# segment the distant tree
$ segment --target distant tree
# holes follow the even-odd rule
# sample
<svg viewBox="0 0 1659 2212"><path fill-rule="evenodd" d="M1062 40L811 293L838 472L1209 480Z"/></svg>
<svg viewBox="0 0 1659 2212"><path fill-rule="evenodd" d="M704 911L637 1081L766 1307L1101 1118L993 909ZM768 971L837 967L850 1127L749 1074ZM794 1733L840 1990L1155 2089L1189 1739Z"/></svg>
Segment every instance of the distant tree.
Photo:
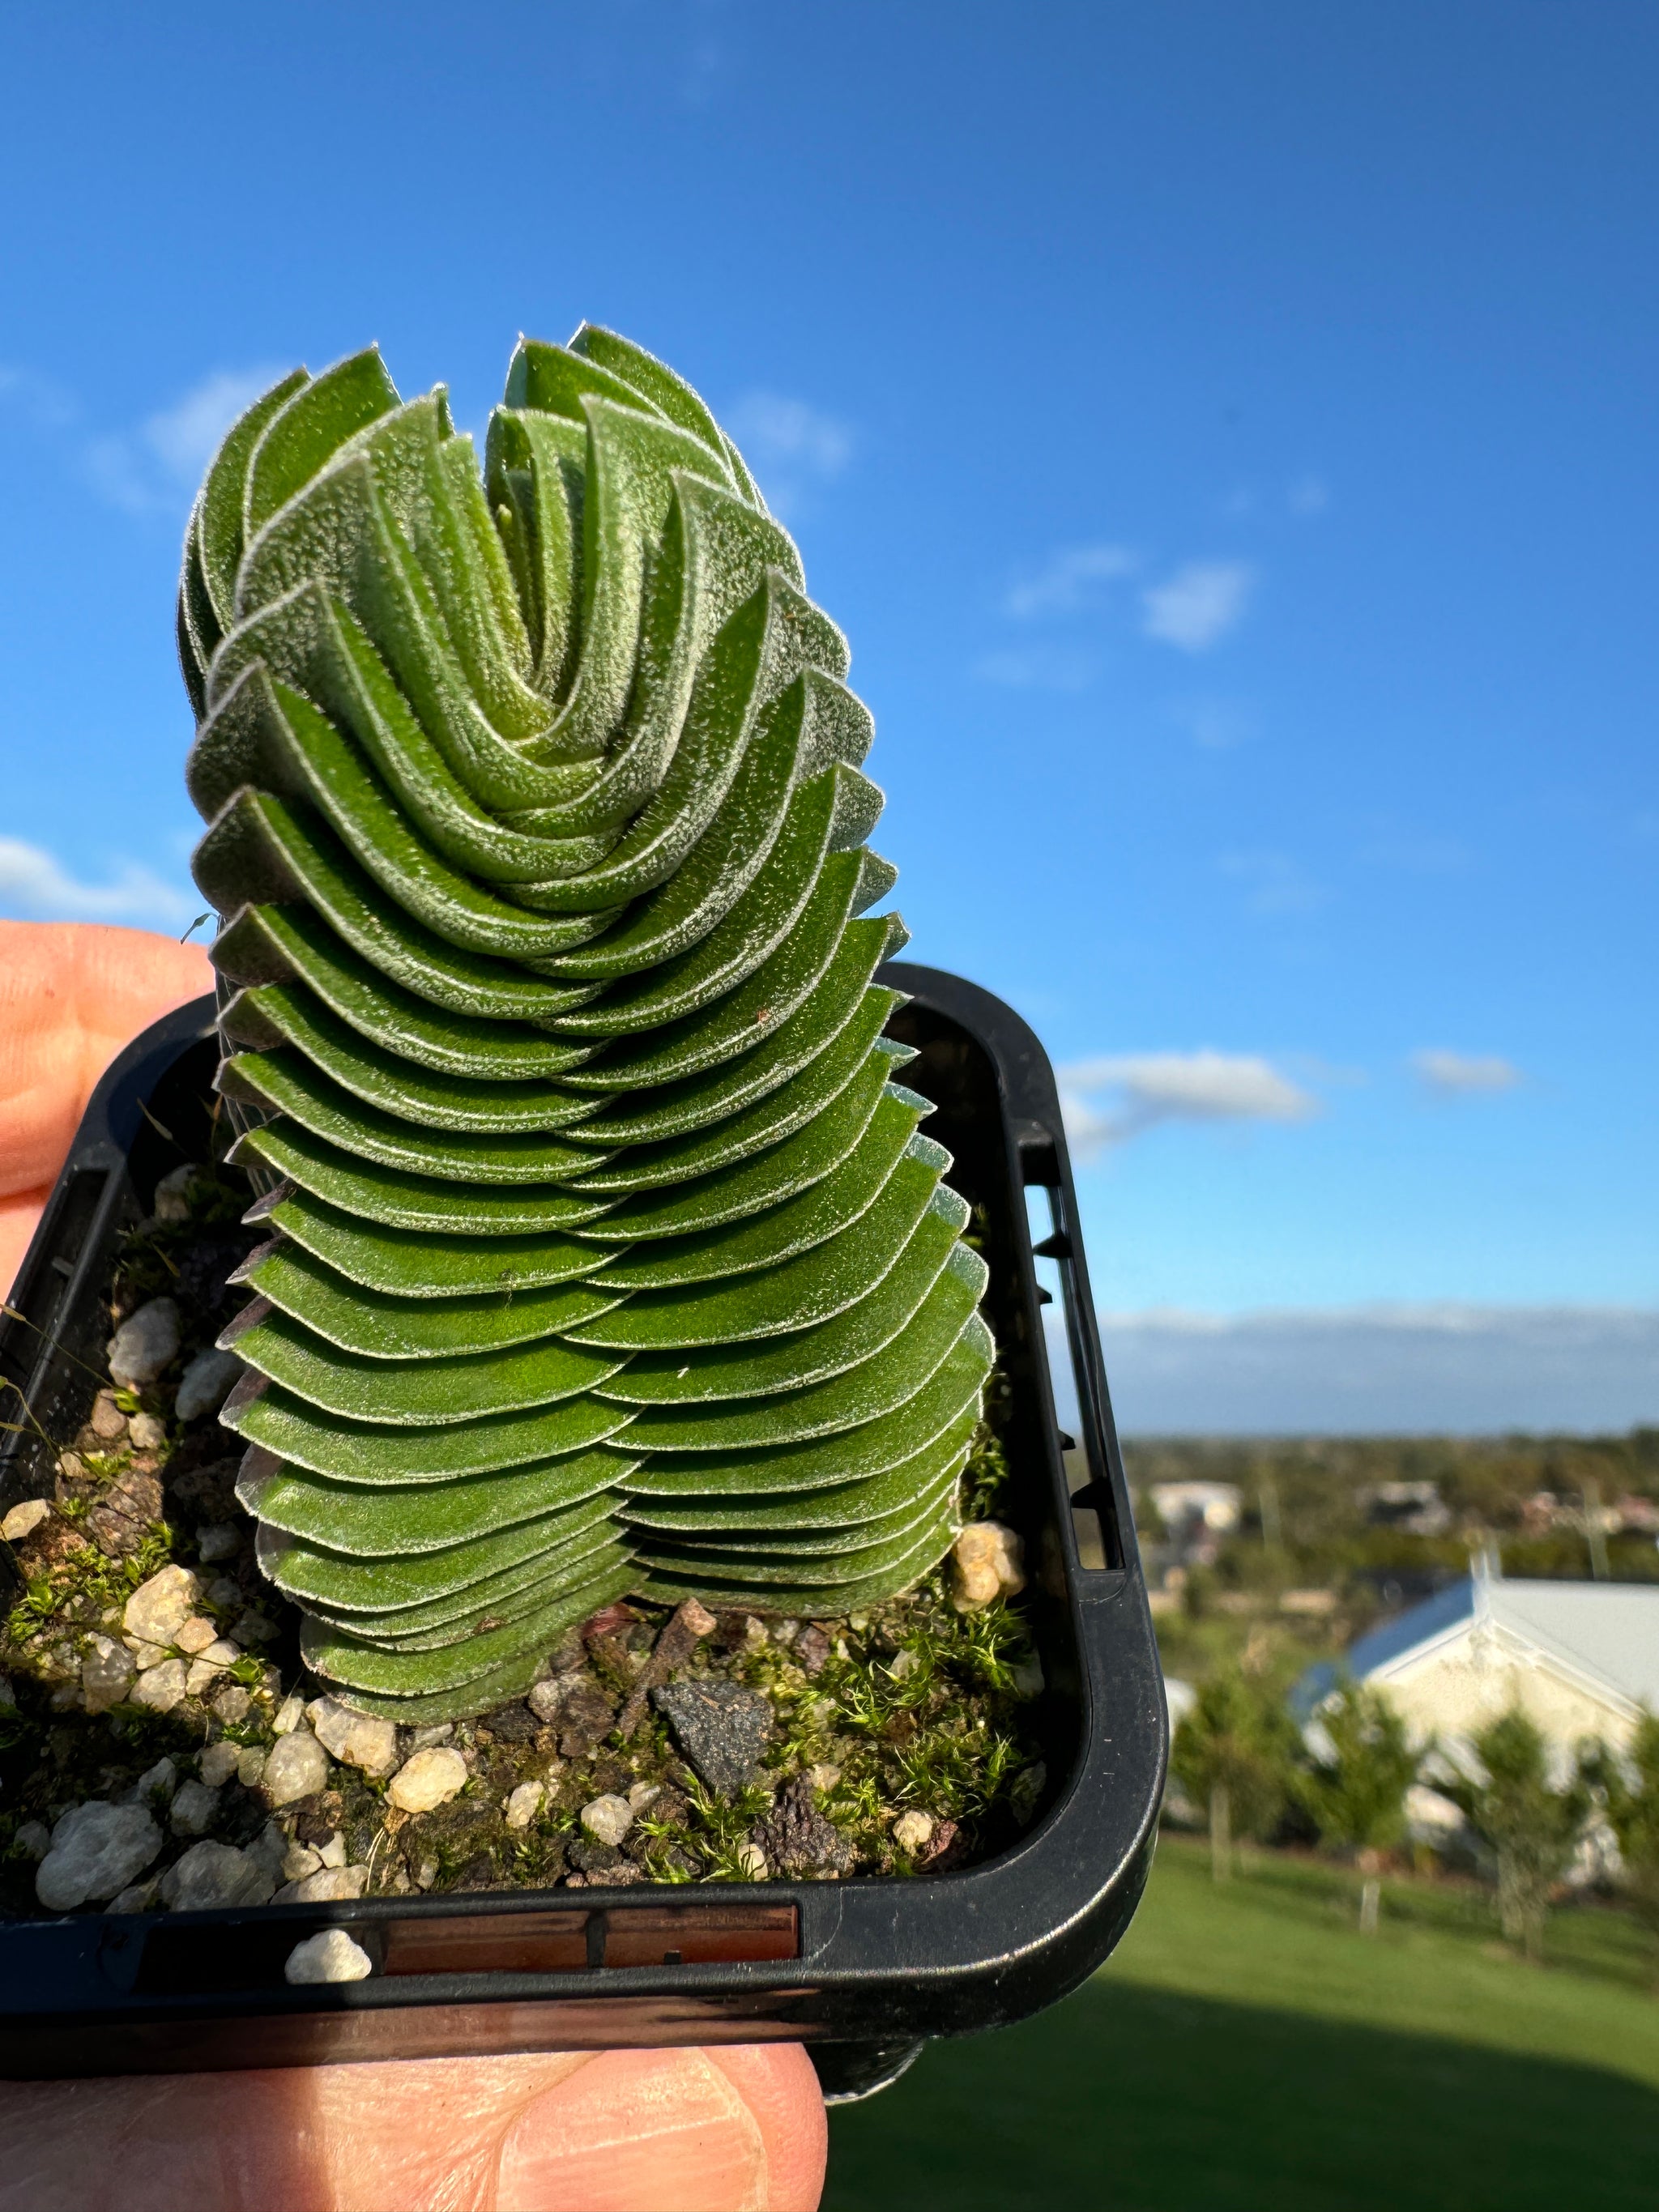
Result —
<svg viewBox="0 0 1659 2212"><path fill-rule="evenodd" d="M1659 1717L1644 1710L1623 1759L1599 1743L1588 1747L1581 1758L1581 1771L1601 1800L1619 1843L1622 1868L1620 1887L1637 1917L1654 1934L1659 1936Z"/></svg>
<svg viewBox="0 0 1659 2212"><path fill-rule="evenodd" d="M1582 1765L1559 1785L1551 1779L1548 1745L1534 1722L1516 1706L1487 1726L1471 1742L1484 1776L1477 1782L1462 1775L1437 1785L1461 1808L1476 1833L1495 1854L1498 1865L1498 1906L1503 1933L1534 1960L1541 1956L1543 1929L1552 1890L1568 1868L1595 1801Z"/></svg>
<svg viewBox="0 0 1659 2212"><path fill-rule="evenodd" d="M1286 1802L1296 1744L1296 1734L1280 1700L1236 1668L1218 1672L1200 1686L1194 1704L1176 1729L1171 1753L1171 1769L1185 1790L1208 1812L1213 1876L1219 1882L1231 1875L1235 1836L1266 1836L1276 1822Z"/></svg>
<svg viewBox="0 0 1659 2212"><path fill-rule="evenodd" d="M1404 1830L1406 1795L1416 1777L1421 1753L1413 1748L1401 1718L1384 1692L1350 1680L1319 1710L1318 1724L1328 1750L1310 1752L1309 1764L1293 1775L1292 1791L1312 1818L1327 1847L1355 1853L1364 1879L1360 1923L1364 1932L1375 1932L1379 1899L1378 1874L1380 1853L1398 1841Z"/></svg>

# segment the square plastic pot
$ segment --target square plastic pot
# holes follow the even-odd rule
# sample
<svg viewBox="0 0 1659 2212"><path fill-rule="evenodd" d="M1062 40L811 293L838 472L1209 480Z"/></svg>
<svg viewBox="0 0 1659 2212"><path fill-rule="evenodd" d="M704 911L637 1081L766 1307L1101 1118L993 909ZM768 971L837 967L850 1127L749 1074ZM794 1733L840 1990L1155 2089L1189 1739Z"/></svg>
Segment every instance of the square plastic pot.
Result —
<svg viewBox="0 0 1659 2212"><path fill-rule="evenodd" d="M987 1309L1011 1395L1004 1439L1011 1473L999 1514L1023 1534L1030 1579L1024 1600L1046 1680L1035 1711L1048 1779L1034 1819L1014 1846L994 1858L936 1877L455 1894L135 1917L80 1915L0 1921L0 2075L13 2078L282 2066L352 2059L788 2039L805 2044L831 2099L862 2096L899 2074L927 2039L1006 2025L1056 2001L1102 1963L1129 1923L1149 1871L1169 1747L1162 1681L1104 1378L1054 1076L1036 1036L1005 1004L958 977L910 963L890 963L880 978L912 994L890 1028L921 1053L906 1078L938 1105L926 1127L957 1156L951 1182L985 1213ZM218 1044L206 997L152 1026L112 1065L91 1102L0 1328L0 1367L47 1434L71 1434L97 1389L109 1321L100 1300L118 1238L150 1212L155 1182L182 1159L205 1158ZM375 1966L356 1984L289 1987L283 1968L295 1943L331 1924L348 1927ZM50 1448L28 1422L0 1446L0 1509L49 1488ZM1060 1431L1049 1352L1069 1370L1077 1439ZM1044 1328L1044 1272L1057 1279L1064 1330ZM15 1595L17 1564L0 1543L0 1603Z"/></svg>

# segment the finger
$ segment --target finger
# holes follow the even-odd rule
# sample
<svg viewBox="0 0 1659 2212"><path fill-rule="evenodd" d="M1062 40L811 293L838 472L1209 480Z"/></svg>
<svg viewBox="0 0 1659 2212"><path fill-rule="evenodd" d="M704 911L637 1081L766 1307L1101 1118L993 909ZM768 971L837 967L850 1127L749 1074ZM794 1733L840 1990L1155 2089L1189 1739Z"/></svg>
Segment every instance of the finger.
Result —
<svg viewBox="0 0 1659 2212"><path fill-rule="evenodd" d="M0 1284L9 1285L90 1096L106 1067L127 1042L161 1014L212 988L213 972L204 951L147 932L101 926L0 922Z"/></svg>
<svg viewBox="0 0 1659 2212"><path fill-rule="evenodd" d="M812 2212L822 2187L827 2137L822 2101L810 2063L797 2045L722 2051L632 2051L328 2066L320 2069L0 2086L0 2135L7 2145L0 2212Z"/></svg>

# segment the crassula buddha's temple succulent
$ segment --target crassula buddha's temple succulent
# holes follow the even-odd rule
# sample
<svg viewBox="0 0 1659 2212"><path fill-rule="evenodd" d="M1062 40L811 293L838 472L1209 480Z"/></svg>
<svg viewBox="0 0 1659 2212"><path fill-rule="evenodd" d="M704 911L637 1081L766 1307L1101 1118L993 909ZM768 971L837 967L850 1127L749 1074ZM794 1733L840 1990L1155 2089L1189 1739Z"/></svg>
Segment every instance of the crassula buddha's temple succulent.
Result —
<svg viewBox="0 0 1659 2212"><path fill-rule="evenodd" d="M265 1572L301 1609L306 1662L347 1701L403 1718L456 1717L523 1692L568 1627L622 1594L830 1615L897 1593L938 1562L956 1534L957 1486L992 1355L967 1216L884 1024L901 995L872 979L905 933L878 905L896 872L866 845L882 800L860 769L872 734L836 627L805 596L799 558L727 438L690 386L617 336L585 328L568 349L521 342L480 465L440 390L404 404L374 350L275 386L229 432L192 513L179 599L180 653L198 721L188 785L209 825L194 869L218 914L225 1093L271 1235L241 1271L255 1296L227 1336L248 1367L222 1416L248 1445L241 1480Z"/></svg>

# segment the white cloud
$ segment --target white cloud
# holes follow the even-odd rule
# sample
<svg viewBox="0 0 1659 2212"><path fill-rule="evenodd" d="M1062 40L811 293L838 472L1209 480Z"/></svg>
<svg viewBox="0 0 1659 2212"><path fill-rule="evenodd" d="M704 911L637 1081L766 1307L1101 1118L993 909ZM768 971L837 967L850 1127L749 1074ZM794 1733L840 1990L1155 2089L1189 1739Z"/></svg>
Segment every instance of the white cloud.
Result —
<svg viewBox="0 0 1659 2212"><path fill-rule="evenodd" d="M1149 587L1142 593L1143 631L1148 636L1191 653L1207 651L1241 621L1255 585L1255 572L1248 564L1236 562L1197 561L1185 563L1161 584Z"/></svg>
<svg viewBox="0 0 1659 2212"><path fill-rule="evenodd" d="M168 884L141 864L125 863L110 883L100 885L77 881L47 850L18 839L0 836L0 907L31 919L144 921L175 927L189 921L199 908L199 900Z"/></svg>
<svg viewBox="0 0 1659 2212"><path fill-rule="evenodd" d="M1106 1365L1120 1427L1131 1434L1500 1434L1507 1431L1613 1432L1659 1419L1659 1311L1613 1306L1497 1306L1449 1301L1222 1315L1163 1310L1102 1315ZM1062 1337L1049 1338L1057 1382L1069 1371Z"/></svg>
<svg viewBox="0 0 1659 2212"><path fill-rule="evenodd" d="M1249 910L1262 915L1306 914L1325 904L1328 892L1290 856L1266 850L1224 854L1218 864L1222 872L1240 881L1248 888Z"/></svg>
<svg viewBox="0 0 1659 2212"><path fill-rule="evenodd" d="M1068 1135L1079 1157L1087 1158L1114 1143L1123 1142L1160 1123L1174 1120L1206 1122L1262 1121L1286 1123L1306 1120L1321 1111L1320 1101L1261 1056L1201 1051L1103 1056L1061 1066L1056 1073Z"/></svg>
<svg viewBox="0 0 1659 2212"><path fill-rule="evenodd" d="M171 407L150 415L133 434L104 435L89 441L81 456L82 472L95 492L109 503L133 514L175 507L180 490L192 491L227 431L243 411L278 379L283 371L266 366L243 371L216 371L195 384Z"/></svg>
<svg viewBox="0 0 1659 2212"><path fill-rule="evenodd" d="M1523 1073L1509 1060L1498 1055L1474 1055L1443 1048L1424 1048L1410 1055L1410 1063L1419 1079L1432 1093L1443 1097L1492 1094L1513 1089L1524 1081Z"/></svg>
<svg viewBox="0 0 1659 2212"><path fill-rule="evenodd" d="M35 427L61 429L74 420L78 411L73 399L53 382L15 364L0 363L0 400L20 410Z"/></svg>
<svg viewBox="0 0 1659 2212"><path fill-rule="evenodd" d="M999 651L981 656L974 665L973 674L981 680L1011 688L1043 690L1068 693L1082 691L1093 681L1097 663L1090 653L1073 649L1041 645L1030 647Z"/></svg>
<svg viewBox="0 0 1659 2212"><path fill-rule="evenodd" d="M798 399L759 389L741 397L725 416L726 428L745 457L775 512L787 516L812 489L834 480L846 469L854 449L854 435L848 424Z"/></svg>
<svg viewBox="0 0 1659 2212"><path fill-rule="evenodd" d="M1134 553L1119 544L1091 543L1060 550L1036 573L1012 586L1004 602L1004 612L1019 620L1074 611L1094 595L1094 587L1118 580L1133 572L1138 564Z"/></svg>

